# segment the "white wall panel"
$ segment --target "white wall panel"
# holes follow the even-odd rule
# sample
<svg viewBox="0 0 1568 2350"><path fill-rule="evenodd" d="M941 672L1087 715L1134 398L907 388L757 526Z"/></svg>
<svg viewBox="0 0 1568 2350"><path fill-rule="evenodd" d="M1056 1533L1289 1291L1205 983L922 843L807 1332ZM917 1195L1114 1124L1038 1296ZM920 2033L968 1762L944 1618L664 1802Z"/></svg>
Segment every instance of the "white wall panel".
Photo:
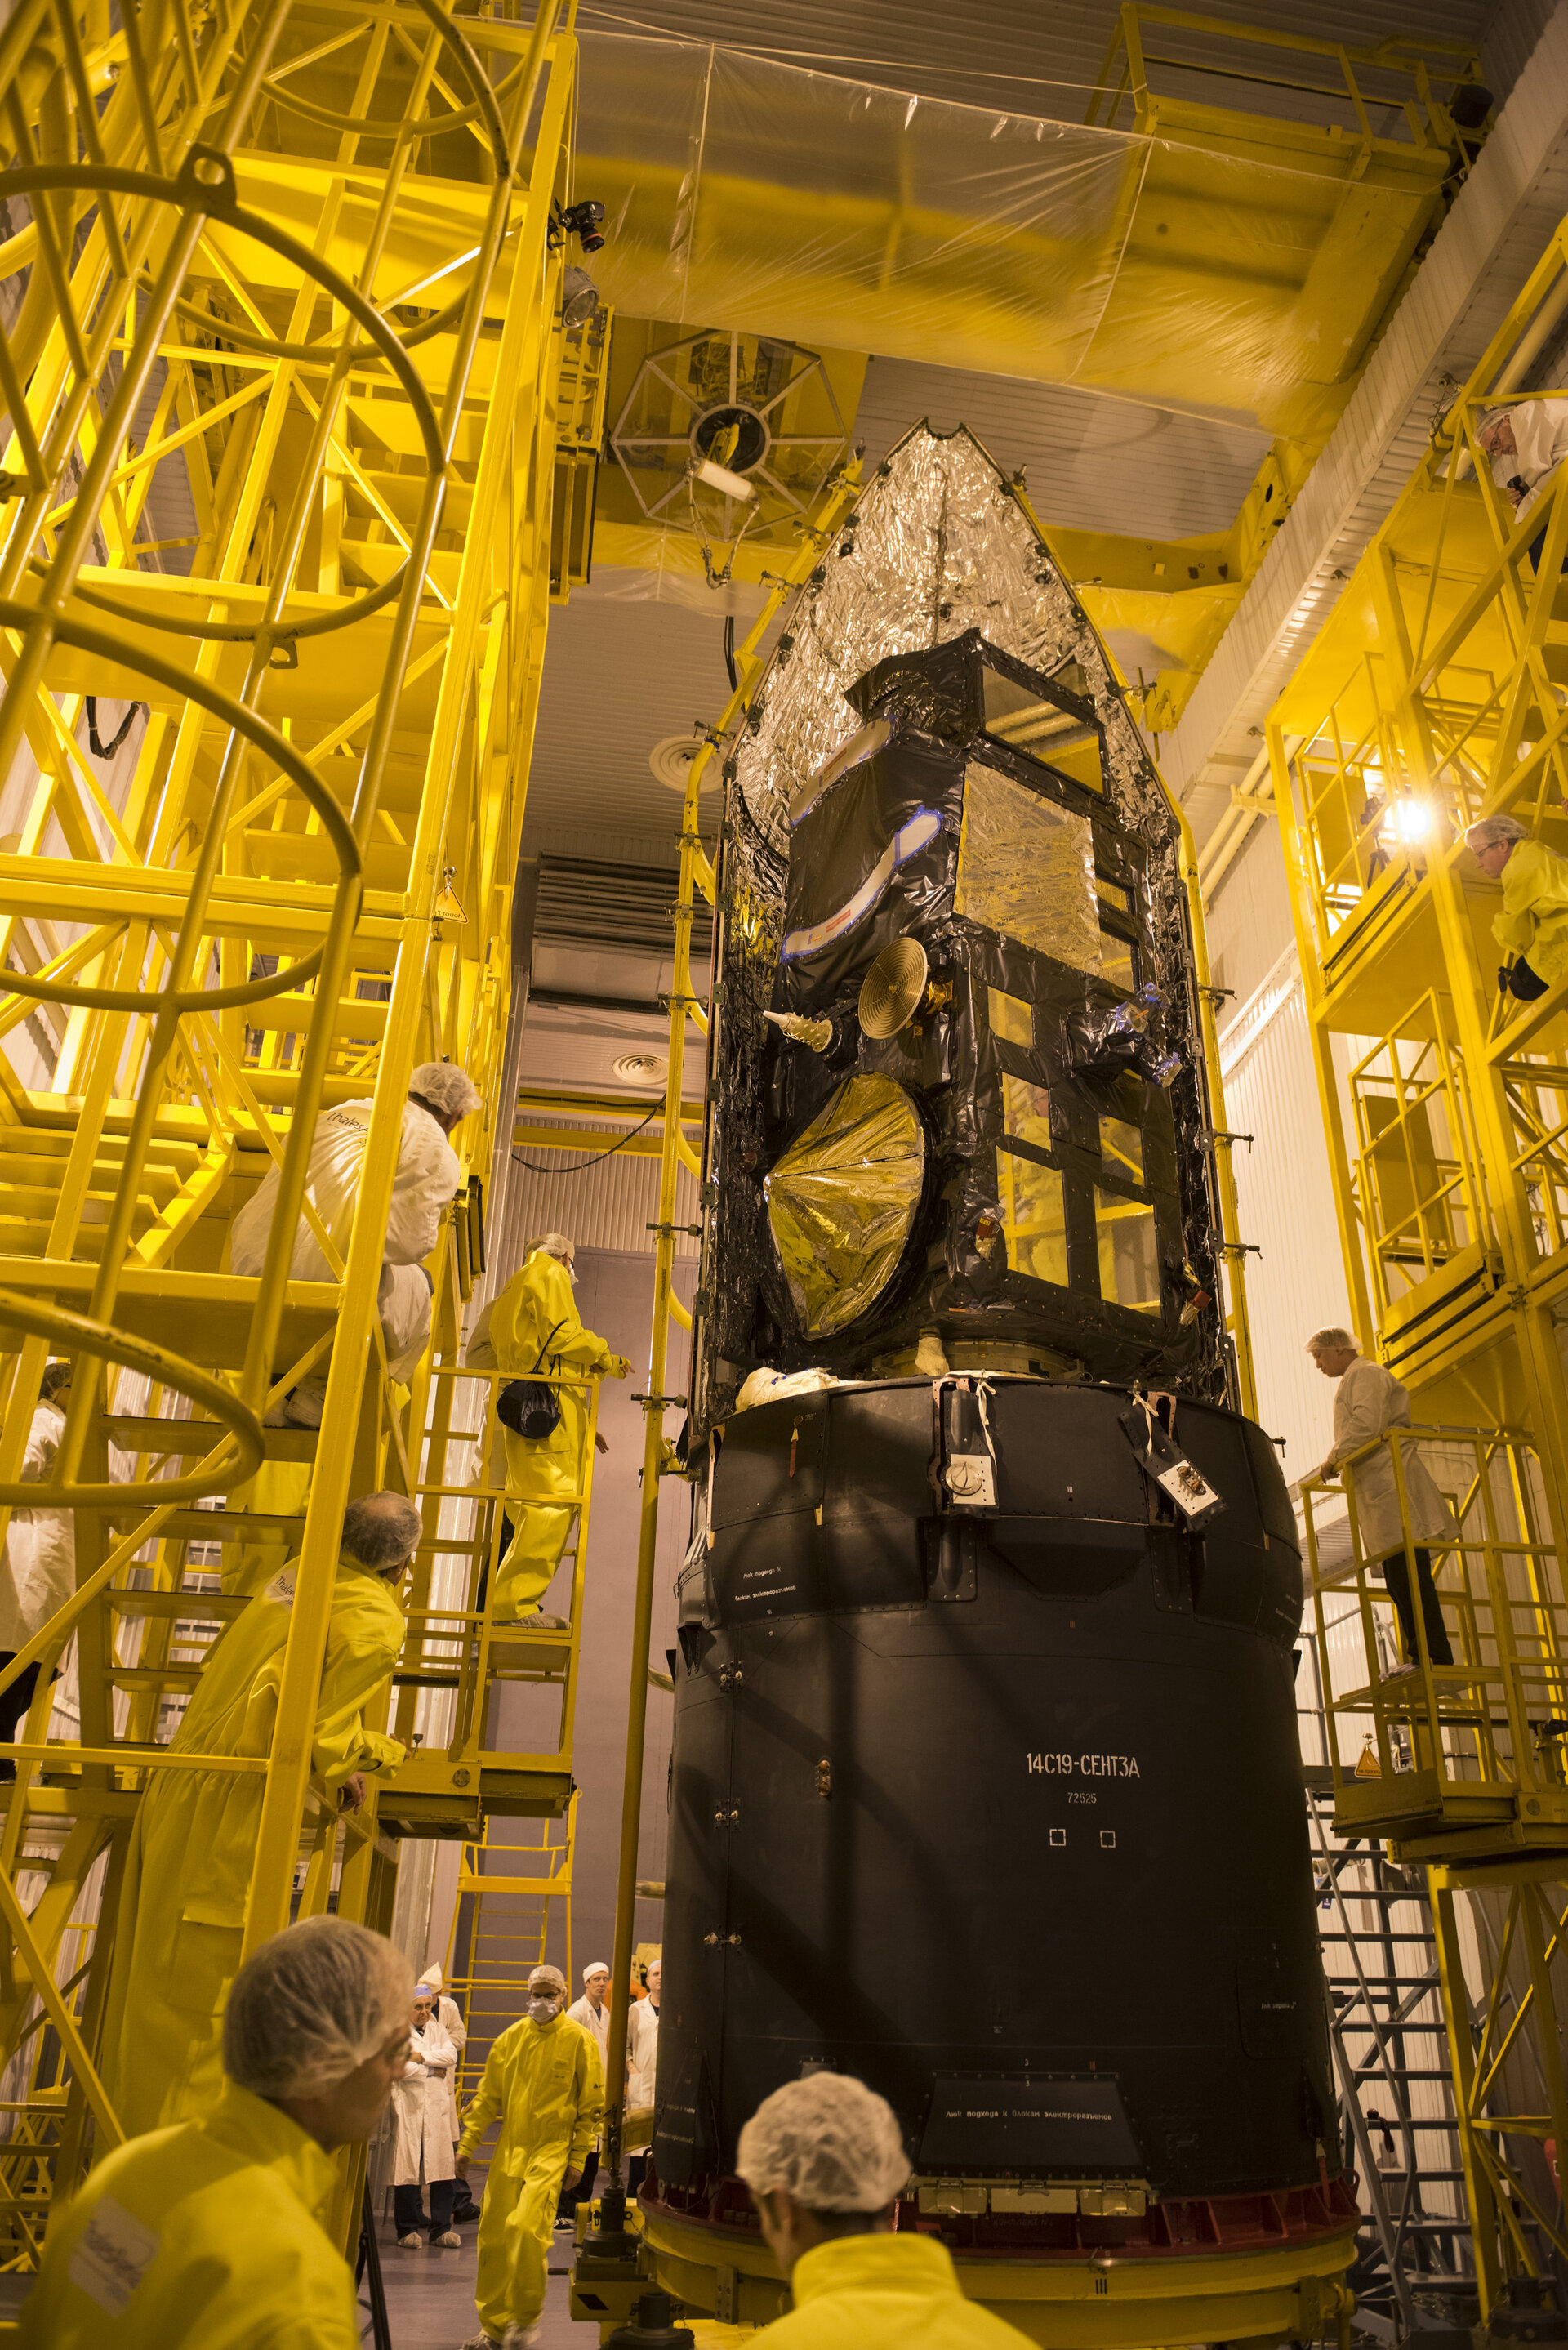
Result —
<svg viewBox="0 0 1568 2350"><path fill-rule="evenodd" d="M1303 1351L1305 1337L1324 1325L1348 1322L1350 1313L1300 973L1292 949L1230 1025L1220 1042L1227 1128L1255 1137L1251 1153L1243 1144L1233 1151L1241 1239L1259 1245L1262 1254L1244 1260L1261 1420L1271 1435L1285 1437L1284 1472L1293 1483L1320 1461L1329 1444L1333 1390Z"/></svg>
<svg viewBox="0 0 1568 2350"><path fill-rule="evenodd" d="M487 1288L494 1290L514 1271L527 1240L545 1231L559 1231L573 1238L578 1249L652 1253L655 1236L646 1228L658 1219L660 1163L657 1158L618 1153L585 1166L592 1155L575 1139L570 1148L557 1151L535 1144L524 1155L530 1165L514 1158L512 1180L498 1227L487 1240ZM675 1222L687 1224L698 1222L697 1183L683 1168L678 1171ZM694 1257L699 1252L695 1237L682 1233L676 1237L677 1258ZM546 1120L534 1124L567 1127L568 1120ZM606 1149L616 1139L614 1129L606 1129ZM574 1138L584 1130L575 1124Z"/></svg>

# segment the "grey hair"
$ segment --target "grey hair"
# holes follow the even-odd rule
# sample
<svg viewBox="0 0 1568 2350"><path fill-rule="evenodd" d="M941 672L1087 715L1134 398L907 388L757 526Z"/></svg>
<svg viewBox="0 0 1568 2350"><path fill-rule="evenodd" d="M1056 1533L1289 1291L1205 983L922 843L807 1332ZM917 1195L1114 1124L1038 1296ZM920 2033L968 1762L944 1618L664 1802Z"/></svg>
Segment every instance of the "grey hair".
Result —
<svg viewBox="0 0 1568 2350"><path fill-rule="evenodd" d="M327 2092L383 2048L400 2025L407 2026L413 1981L411 1961L387 1939L350 1920L323 1915L292 1925L262 1945L234 1978L223 2022L223 2071L239 2085L264 2098L316 2097Z"/></svg>
<svg viewBox="0 0 1568 2350"><path fill-rule="evenodd" d="M420 1511L407 1497L387 1490L359 1496L349 1503L343 1520L341 1545L360 1565L380 1572L403 1565L412 1555L421 1535L422 1521Z"/></svg>
<svg viewBox="0 0 1568 2350"><path fill-rule="evenodd" d="M482 1096L465 1072L455 1064L446 1060L423 1063L412 1069L409 1082L410 1094L419 1096L444 1115L454 1118L465 1117L480 1107Z"/></svg>
<svg viewBox="0 0 1568 2350"><path fill-rule="evenodd" d="M1484 817L1468 827L1464 836L1465 845L1475 854L1506 843L1516 843L1532 837L1528 827L1511 816L1499 814Z"/></svg>
<svg viewBox="0 0 1568 2350"><path fill-rule="evenodd" d="M570 1238L558 1232L552 1232L534 1237L526 1244L524 1253L524 1259L542 1248L561 1262L565 1262L575 1253L575 1243Z"/></svg>
<svg viewBox="0 0 1568 2350"><path fill-rule="evenodd" d="M1306 1342L1306 1350L1310 1353L1322 1349L1338 1350L1347 1348L1354 1352L1359 1352L1359 1343L1353 1333L1340 1326L1329 1326L1314 1333Z"/></svg>

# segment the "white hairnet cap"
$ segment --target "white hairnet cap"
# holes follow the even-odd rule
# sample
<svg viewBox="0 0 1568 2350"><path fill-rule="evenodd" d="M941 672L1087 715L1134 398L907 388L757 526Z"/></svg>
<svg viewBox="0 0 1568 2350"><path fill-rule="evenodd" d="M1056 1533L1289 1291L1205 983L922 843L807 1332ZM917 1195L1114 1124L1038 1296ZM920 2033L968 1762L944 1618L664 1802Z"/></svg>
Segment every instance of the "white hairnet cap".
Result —
<svg viewBox="0 0 1568 2350"><path fill-rule="evenodd" d="M575 1243L567 1237L556 1232L533 1237L526 1244L524 1253L525 1259L538 1250L543 1249L559 1260L565 1261L575 1254Z"/></svg>
<svg viewBox="0 0 1568 2350"><path fill-rule="evenodd" d="M531 1972L528 1979L528 1985L531 1991L536 1985L564 1993L566 1988L566 1978L559 1969L546 1962L536 1966Z"/></svg>
<svg viewBox="0 0 1568 2350"><path fill-rule="evenodd" d="M608 1974L610 1970L607 1964L602 1961L595 1961L589 1963L583 1970L583 1981L586 1985L592 1977L599 1973Z"/></svg>
<svg viewBox="0 0 1568 2350"><path fill-rule="evenodd" d="M243 1966L234 1981L223 2023L223 2070L240 2085L263 2097L311 2097L325 2094L383 2047L400 2025L406 2027L413 1984L411 1961L387 1939L350 1920L327 1916L304 1920L272 1938Z"/></svg>
<svg viewBox="0 0 1568 2350"><path fill-rule="evenodd" d="M421 1096L433 1107L450 1117L465 1117L479 1107L483 1097L463 1070L452 1062L434 1061L418 1065L411 1072L409 1082L409 1093Z"/></svg>
<svg viewBox="0 0 1568 2350"><path fill-rule="evenodd" d="M740 2132L736 2168L753 2190L787 2189L809 2210L873 2212L886 2209L908 2181L911 2168L898 2122L888 2103L854 2078L821 2072L787 2085L769 2095Z"/></svg>
<svg viewBox="0 0 1568 2350"><path fill-rule="evenodd" d="M431 1965L426 1971L418 1978L418 1985L430 1987L438 1993L443 1986L443 1973L440 1963Z"/></svg>

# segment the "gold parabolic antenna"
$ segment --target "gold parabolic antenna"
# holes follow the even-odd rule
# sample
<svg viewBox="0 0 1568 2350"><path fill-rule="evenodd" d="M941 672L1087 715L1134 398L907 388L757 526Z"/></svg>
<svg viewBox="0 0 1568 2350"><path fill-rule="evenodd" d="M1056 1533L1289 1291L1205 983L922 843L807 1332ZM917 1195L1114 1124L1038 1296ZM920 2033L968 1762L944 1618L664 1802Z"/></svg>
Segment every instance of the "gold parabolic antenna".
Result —
<svg viewBox="0 0 1568 2350"><path fill-rule="evenodd" d="M927 1136L910 1095L891 1077L875 1074L850 1076L782 1156L763 1183L772 1235L805 1334L816 1339L843 1330L868 1311L894 1277L905 1254L919 1205L926 1170Z"/></svg>
<svg viewBox="0 0 1568 2350"><path fill-rule="evenodd" d="M859 993L857 1014L863 1033L876 1039L884 1039L899 1032L911 1020L925 993L929 971L926 951L917 940L906 936L895 940L880 952L867 972Z"/></svg>

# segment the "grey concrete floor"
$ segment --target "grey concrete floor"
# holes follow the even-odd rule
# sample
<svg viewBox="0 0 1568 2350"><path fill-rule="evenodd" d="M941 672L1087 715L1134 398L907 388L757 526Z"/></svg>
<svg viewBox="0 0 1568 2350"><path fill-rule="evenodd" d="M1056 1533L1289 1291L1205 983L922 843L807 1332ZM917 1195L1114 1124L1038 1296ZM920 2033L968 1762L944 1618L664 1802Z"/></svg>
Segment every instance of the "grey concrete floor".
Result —
<svg viewBox="0 0 1568 2350"><path fill-rule="evenodd" d="M459 2229L463 2241L462 2251L443 2251L423 2244L418 2251L400 2251L390 2220L381 2223L379 2239L393 2350L458 2350L479 2328L474 2298L478 2222ZM567 2271L572 2256L573 2236L565 2230L555 2236L546 2302L542 2318L542 2350L595 2350L597 2329L575 2324L569 2319ZM361 2305L368 2329L369 2316L362 2285Z"/></svg>

